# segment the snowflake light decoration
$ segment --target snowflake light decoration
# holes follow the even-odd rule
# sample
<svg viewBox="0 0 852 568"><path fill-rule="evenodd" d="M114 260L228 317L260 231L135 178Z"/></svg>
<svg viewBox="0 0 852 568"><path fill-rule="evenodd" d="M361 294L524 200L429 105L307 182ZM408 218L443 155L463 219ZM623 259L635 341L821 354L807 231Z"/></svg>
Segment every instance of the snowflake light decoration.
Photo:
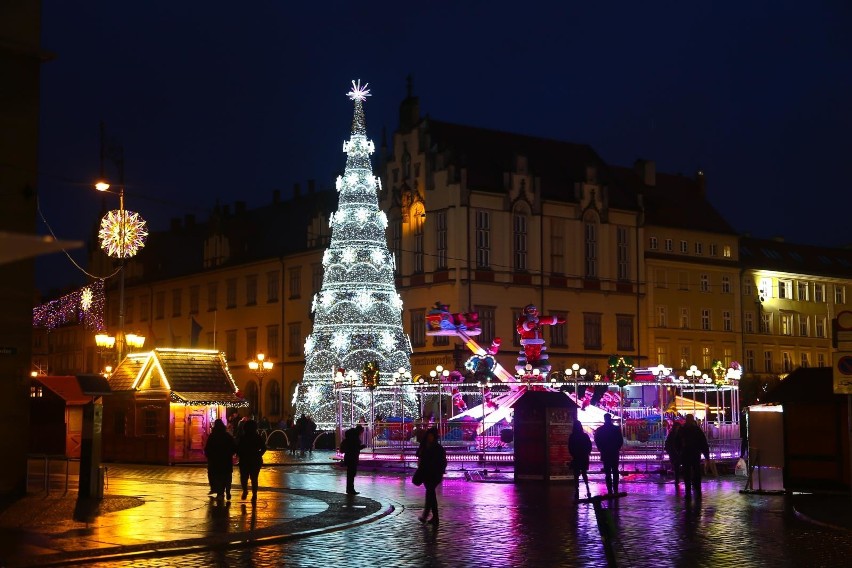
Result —
<svg viewBox="0 0 852 568"><path fill-rule="evenodd" d="M330 249L326 249L326 250L323 255L322 263L324 267L328 266L332 261L332 253Z"/></svg>
<svg viewBox="0 0 852 568"><path fill-rule="evenodd" d="M348 348L349 342L349 338L347 334L342 332L337 332L333 334L331 344L333 348L339 352L343 352Z"/></svg>
<svg viewBox="0 0 852 568"><path fill-rule="evenodd" d="M403 308L403 302L401 297L398 292L397 294L396 292L395 297L392 297L391 300L392 304L396 309L401 311Z"/></svg>
<svg viewBox="0 0 852 568"><path fill-rule="evenodd" d="M335 303L336 297L334 292L327 291L325 292L320 292L319 294L320 298L319 301L323 309L327 309Z"/></svg>
<svg viewBox="0 0 852 568"><path fill-rule="evenodd" d="M306 357L310 355L314 351L315 347L315 341L312 335L308 335L305 341L304 345L304 349Z"/></svg>
<svg viewBox="0 0 852 568"><path fill-rule="evenodd" d="M379 338L380 345L383 351L387 352L391 352L395 350L396 346L396 341L393 335L390 331L382 331Z"/></svg>
<svg viewBox="0 0 852 568"><path fill-rule="evenodd" d="M355 216L358 222L363 224L368 220L370 216L370 212L364 208L360 208L355 211Z"/></svg>
<svg viewBox="0 0 852 568"><path fill-rule="evenodd" d="M366 97L371 96L371 94L368 88L369 83L365 83L363 88L360 83L360 79L358 79L357 84L353 79L352 84L352 90L346 95L353 101L365 101Z"/></svg>
<svg viewBox="0 0 852 568"><path fill-rule="evenodd" d="M321 401L322 397L322 391L320 386L316 385L311 385L307 388L306 395L306 399L309 404L315 405Z"/></svg>
<svg viewBox="0 0 852 568"><path fill-rule="evenodd" d="M80 304L83 311L88 311L92 307L93 297L93 291L88 287L84 287L81 292L81 299Z"/></svg>
<svg viewBox="0 0 852 568"><path fill-rule="evenodd" d="M357 293L355 298L355 302L359 309L363 312L370 308L373 302L372 295L370 292L363 290Z"/></svg>
<svg viewBox="0 0 852 568"><path fill-rule="evenodd" d="M350 264L354 262L356 258L356 252L354 248L348 247L342 252L341 258L342 262L346 264Z"/></svg>
<svg viewBox="0 0 852 568"><path fill-rule="evenodd" d="M335 186L337 191L340 192L344 185L344 181L341 175L336 178ZM346 151L345 148L344 151Z"/></svg>
<svg viewBox="0 0 852 568"><path fill-rule="evenodd" d="M378 248L371 250L371 259L374 265L378 267L384 264L385 260L384 254L382 250Z"/></svg>
<svg viewBox="0 0 852 568"><path fill-rule="evenodd" d="M383 229L387 229L388 225L388 219L386 214L384 211L380 211L378 214L379 221L381 226Z"/></svg>
<svg viewBox="0 0 852 568"><path fill-rule="evenodd" d="M131 258L144 246L148 233L145 222L136 212L125 210L111 210L102 219L98 236L101 243L101 247L110 257L121 258Z"/></svg>

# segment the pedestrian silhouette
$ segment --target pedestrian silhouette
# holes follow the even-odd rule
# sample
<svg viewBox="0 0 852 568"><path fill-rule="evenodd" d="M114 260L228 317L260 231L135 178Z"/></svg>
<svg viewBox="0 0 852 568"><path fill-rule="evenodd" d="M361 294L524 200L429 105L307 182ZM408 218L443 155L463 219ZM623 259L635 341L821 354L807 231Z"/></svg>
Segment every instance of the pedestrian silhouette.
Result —
<svg viewBox="0 0 852 568"><path fill-rule="evenodd" d="M417 450L418 464L418 473L426 490L424 510L423 514L418 518L421 523L429 523L436 526L439 524L439 517L436 488L441 483L447 467L446 451L439 441L438 429L433 427L426 430L423 441ZM431 512L432 517L427 521Z"/></svg>
<svg viewBox="0 0 852 568"><path fill-rule="evenodd" d="M686 498L690 498L694 489L697 500L701 498L701 459L702 453L709 461L709 447L705 434L697 424L693 415L687 414L684 425L678 431L678 438L684 474L685 492Z"/></svg>
<svg viewBox="0 0 852 568"><path fill-rule="evenodd" d="M257 431L257 423L253 420L248 420L243 424L242 433L237 446L237 453L239 457L239 466L242 489L242 499L246 500L248 492L248 481L251 480L252 490L252 502L257 502L258 476L263 462L262 457L266 450L266 445L263 439Z"/></svg>
<svg viewBox="0 0 852 568"><path fill-rule="evenodd" d="M618 494L619 474L618 470L620 457L619 453L623 443L623 437L620 428L612 423L612 418L610 413L604 414L604 424L595 430L594 439L597 447L601 455L605 476L605 480L608 493L613 494Z"/></svg>
<svg viewBox="0 0 852 568"><path fill-rule="evenodd" d="M587 497L591 497L588 481L587 473L589 466L589 460L592 449L592 443L590 438L584 430L581 422L576 420L573 425L573 429L568 441L568 446L572 459L571 465L575 480L575 491L574 495L575 499L579 498L580 477L582 476L587 490Z"/></svg>
<svg viewBox="0 0 852 568"><path fill-rule="evenodd" d="M354 481L357 473L360 451L366 447L361 441L360 437L363 432L363 428L360 424L355 427L347 430L344 435L344 439L340 446L340 450L343 454L343 462L347 469L347 476L346 493L350 495L355 495L359 494L354 487Z"/></svg>
<svg viewBox="0 0 852 568"><path fill-rule="evenodd" d="M680 422L674 422L665 441L665 449L669 457L673 469L676 488L679 487L681 468L681 449L679 445L678 436L681 426Z"/></svg>
<svg viewBox="0 0 852 568"><path fill-rule="evenodd" d="M228 432L224 422L220 419L216 419L211 433L205 445L204 452L208 462L208 476L211 492L215 493L217 501L222 502L224 495L230 501L231 497L233 462L233 456L236 450L236 444L233 438Z"/></svg>

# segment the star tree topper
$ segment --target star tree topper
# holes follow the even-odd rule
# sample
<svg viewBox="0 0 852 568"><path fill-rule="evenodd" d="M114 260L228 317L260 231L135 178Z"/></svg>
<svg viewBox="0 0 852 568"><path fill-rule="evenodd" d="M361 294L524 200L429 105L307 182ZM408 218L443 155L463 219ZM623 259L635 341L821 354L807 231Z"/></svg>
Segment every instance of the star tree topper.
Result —
<svg viewBox="0 0 852 568"><path fill-rule="evenodd" d="M365 101L366 97L371 96L370 92L368 88L369 83L365 83L363 87L360 84L360 79L358 79L357 84L353 79L352 84L353 87L351 91L347 93L347 97L354 101Z"/></svg>

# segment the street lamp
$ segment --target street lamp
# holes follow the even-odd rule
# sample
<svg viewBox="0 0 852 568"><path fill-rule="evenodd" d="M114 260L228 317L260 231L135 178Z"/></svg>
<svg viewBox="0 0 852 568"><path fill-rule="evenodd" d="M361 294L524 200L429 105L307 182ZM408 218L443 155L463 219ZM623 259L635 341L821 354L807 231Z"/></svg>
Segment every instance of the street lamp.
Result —
<svg viewBox="0 0 852 568"><path fill-rule="evenodd" d="M249 368L258 379L258 390L257 413L258 420L263 418L262 411L263 385L263 379L266 373L270 371L273 367L273 363L265 360L265 355L262 353L258 353L255 359L248 363Z"/></svg>
<svg viewBox="0 0 852 568"><path fill-rule="evenodd" d="M443 384L450 374L450 371L441 365L437 365L436 368L430 371L430 377L434 380L438 381L437 391L438 395L438 401L439 405L438 410L438 421L437 421L439 432L442 432L442 422L443 410L442 406L443 390Z"/></svg>
<svg viewBox="0 0 852 568"><path fill-rule="evenodd" d="M564 373L566 377L566 381L574 381L574 393L575 401L579 406L580 402L579 399L578 382L584 379L587 373L586 369L581 367L578 363L574 363L569 367L565 369Z"/></svg>
<svg viewBox="0 0 852 568"><path fill-rule="evenodd" d="M145 222L138 213L126 210L124 206L124 184L118 185L119 209L110 211L102 218L98 235L103 250L110 257L118 258L120 262L119 273L119 329L116 338L118 360L119 364L123 357L125 349L125 338L124 334L125 314L124 285L125 280L124 267L125 259L133 257L144 246L148 233ZM95 185L96 191L117 194L110 190L110 184L103 180L99 180Z"/></svg>

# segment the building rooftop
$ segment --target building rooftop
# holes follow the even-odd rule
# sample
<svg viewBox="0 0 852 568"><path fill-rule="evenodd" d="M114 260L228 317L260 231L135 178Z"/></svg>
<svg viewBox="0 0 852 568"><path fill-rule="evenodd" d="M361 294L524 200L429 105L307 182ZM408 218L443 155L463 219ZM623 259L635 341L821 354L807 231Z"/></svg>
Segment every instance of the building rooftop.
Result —
<svg viewBox="0 0 852 568"><path fill-rule="evenodd" d="M784 242L776 239L761 239L749 237L741 237L739 246L740 260L745 268L762 269L848 279L852 277L852 249L822 247Z"/></svg>

